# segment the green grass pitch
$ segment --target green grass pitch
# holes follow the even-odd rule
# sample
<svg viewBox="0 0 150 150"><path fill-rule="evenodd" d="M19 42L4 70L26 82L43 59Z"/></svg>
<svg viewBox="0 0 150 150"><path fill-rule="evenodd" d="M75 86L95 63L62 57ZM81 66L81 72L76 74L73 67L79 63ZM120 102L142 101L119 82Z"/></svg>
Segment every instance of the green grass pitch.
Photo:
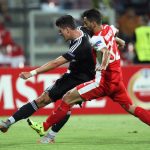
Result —
<svg viewBox="0 0 150 150"><path fill-rule="evenodd" d="M95 115L87 116L72 116L69 121L57 136L55 144L37 144L36 142L39 137L27 124L25 120L19 122L12 126L6 134L0 133L0 150L137 150L135 149L142 150L150 150L150 127L141 122L136 118L130 115ZM46 117L32 117L33 120L42 122ZM0 119L4 119L2 116Z"/></svg>

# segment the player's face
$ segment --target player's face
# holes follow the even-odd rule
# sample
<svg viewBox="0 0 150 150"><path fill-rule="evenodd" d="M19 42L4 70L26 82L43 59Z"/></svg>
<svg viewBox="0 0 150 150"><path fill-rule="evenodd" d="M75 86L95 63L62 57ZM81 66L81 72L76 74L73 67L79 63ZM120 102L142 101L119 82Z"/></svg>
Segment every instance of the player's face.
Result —
<svg viewBox="0 0 150 150"><path fill-rule="evenodd" d="M70 37L70 33L68 28L66 27L67 28L62 28L58 27L59 35L63 36L64 40L66 41L70 40L69 37Z"/></svg>
<svg viewBox="0 0 150 150"><path fill-rule="evenodd" d="M83 19L84 25L87 29L93 32L93 23L89 21L85 16Z"/></svg>

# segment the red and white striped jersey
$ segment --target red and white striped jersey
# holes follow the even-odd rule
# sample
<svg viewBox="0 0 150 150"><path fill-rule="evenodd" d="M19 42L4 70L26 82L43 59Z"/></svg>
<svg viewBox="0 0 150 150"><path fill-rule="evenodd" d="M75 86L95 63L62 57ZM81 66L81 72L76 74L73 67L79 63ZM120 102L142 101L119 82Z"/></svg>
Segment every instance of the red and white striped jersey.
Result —
<svg viewBox="0 0 150 150"><path fill-rule="evenodd" d="M102 48L107 47L111 54L109 63L107 68L105 72L104 70L103 72L105 75L105 79L112 82L112 81L116 80L118 83L118 79L122 79L122 76L120 64L120 56L119 52L115 38L115 33L116 35L117 30L113 25L109 26L110 25L102 25L102 30L101 30L94 35L90 40L93 47L95 51L100 51Z"/></svg>

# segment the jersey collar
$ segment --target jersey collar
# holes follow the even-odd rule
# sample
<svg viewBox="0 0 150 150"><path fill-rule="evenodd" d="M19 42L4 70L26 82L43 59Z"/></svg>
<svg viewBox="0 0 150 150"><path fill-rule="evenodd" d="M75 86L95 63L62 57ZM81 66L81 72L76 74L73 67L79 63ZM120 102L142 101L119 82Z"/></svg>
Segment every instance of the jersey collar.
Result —
<svg viewBox="0 0 150 150"><path fill-rule="evenodd" d="M103 25L101 25L101 30L100 30L96 32L95 33L94 35L98 36L103 29Z"/></svg>

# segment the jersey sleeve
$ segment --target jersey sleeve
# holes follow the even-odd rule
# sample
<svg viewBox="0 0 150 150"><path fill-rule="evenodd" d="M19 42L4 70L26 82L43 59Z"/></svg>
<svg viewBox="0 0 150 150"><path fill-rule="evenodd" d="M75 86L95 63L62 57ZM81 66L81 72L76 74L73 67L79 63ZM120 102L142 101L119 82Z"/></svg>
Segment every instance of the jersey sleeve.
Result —
<svg viewBox="0 0 150 150"><path fill-rule="evenodd" d="M104 40L102 36L93 36L90 40L91 46L97 51L101 51L101 49L106 48L107 48L107 47Z"/></svg>
<svg viewBox="0 0 150 150"><path fill-rule="evenodd" d="M63 57L69 61L70 61L77 58L78 55L80 55L80 53L82 50L82 38L78 39L80 40L76 40L78 41L70 47L68 52L62 55Z"/></svg>
<svg viewBox="0 0 150 150"><path fill-rule="evenodd" d="M115 36L119 31L114 25L112 25L110 26Z"/></svg>
<svg viewBox="0 0 150 150"><path fill-rule="evenodd" d="M72 52L68 51L68 52L62 55L63 57L69 61L73 60L75 57L75 56Z"/></svg>

